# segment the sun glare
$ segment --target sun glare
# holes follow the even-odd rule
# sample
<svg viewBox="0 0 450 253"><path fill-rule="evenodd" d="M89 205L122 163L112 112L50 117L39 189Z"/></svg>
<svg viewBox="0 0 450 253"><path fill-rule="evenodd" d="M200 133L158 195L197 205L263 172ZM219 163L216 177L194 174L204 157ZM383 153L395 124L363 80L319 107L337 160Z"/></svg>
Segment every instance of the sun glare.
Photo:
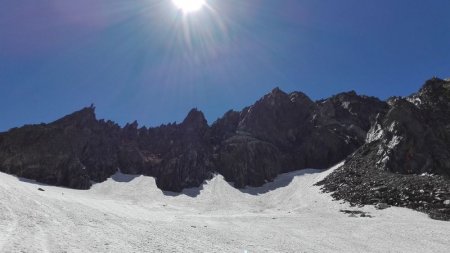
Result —
<svg viewBox="0 0 450 253"><path fill-rule="evenodd" d="M176 7L180 9L185 13L192 12L196 11L200 9L204 6L205 2L205 0L172 0Z"/></svg>

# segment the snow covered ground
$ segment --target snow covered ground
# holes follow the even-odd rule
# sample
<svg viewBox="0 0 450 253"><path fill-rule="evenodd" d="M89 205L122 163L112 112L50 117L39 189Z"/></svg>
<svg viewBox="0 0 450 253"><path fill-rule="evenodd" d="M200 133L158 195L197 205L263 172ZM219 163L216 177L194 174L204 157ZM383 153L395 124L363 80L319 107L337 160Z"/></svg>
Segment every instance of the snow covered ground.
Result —
<svg viewBox="0 0 450 253"><path fill-rule="evenodd" d="M251 188L241 191L230 186L220 175L207 182L201 189L188 189L182 195L160 191L156 186L154 179L150 177L116 174L106 182L94 185L91 190L84 191L41 185L4 174L0 174L0 252L249 252L450 252L450 223L430 219L425 214L402 208L391 208L384 210L376 210L372 207L352 208L345 204L333 201L329 195L320 193L320 188L312 185L331 171L305 170L281 175L273 182L258 188ZM367 211L373 218L350 217L340 209Z"/></svg>

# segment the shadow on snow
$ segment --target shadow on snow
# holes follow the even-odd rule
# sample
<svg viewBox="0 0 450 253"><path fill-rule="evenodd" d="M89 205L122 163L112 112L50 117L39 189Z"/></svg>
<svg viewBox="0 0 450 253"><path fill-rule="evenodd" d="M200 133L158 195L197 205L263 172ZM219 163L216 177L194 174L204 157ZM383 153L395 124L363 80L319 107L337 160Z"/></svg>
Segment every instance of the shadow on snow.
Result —
<svg viewBox="0 0 450 253"><path fill-rule="evenodd" d="M310 169L303 169L278 175L274 180L263 185L259 187L254 187L236 188L241 192L247 194L254 195L258 195L265 194L274 190L288 186L292 182L294 178L298 176L302 176L308 174L313 174L322 172L324 170ZM198 187L186 188L180 192L176 192L168 191L161 190L165 196L175 197L179 196L184 195L194 198L198 196L204 188L204 185L208 183L208 180ZM132 181L136 178L143 175L139 175L125 174L119 171L118 171L110 178L116 182L123 183L128 183ZM41 186L50 186L50 185L21 177L17 177L18 180L22 182L33 184ZM233 182L227 182L231 187L235 188Z"/></svg>
<svg viewBox="0 0 450 253"><path fill-rule="evenodd" d="M302 176L308 174L313 174L323 172L323 170L311 169L302 169L304 170L299 170L291 172L278 175L272 182L268 182L260 187L250 187L248 186L244 188L238 188L234 187L234 183L226 181L231 187L235 188L241 192L247 194L254 195L258 195L265 194L271 191L288 186L292 182L294 178L298 176ZM187 188L180 192L162 191L164 195L174 197L185 195L194 198L198 196L204 188L204 185L208 183L209 180L206 180L200 187Z"/></svg>

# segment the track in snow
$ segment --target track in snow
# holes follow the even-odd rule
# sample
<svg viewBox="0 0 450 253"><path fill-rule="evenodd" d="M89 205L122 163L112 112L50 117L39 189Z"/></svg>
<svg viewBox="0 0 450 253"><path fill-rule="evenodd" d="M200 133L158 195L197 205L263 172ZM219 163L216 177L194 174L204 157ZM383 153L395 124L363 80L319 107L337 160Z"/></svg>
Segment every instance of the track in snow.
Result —
<svg viewBox="0 0 450 253"><path fill-rule="evenodd" d="M331 171L304 170L281 175L273 182L262 187L237 190L224 181L222 176L216 176L199 189L187 189L183 195L163 192L157 188L154 179L150 177L125 175L118 173L104 183L94 185L91 190L84 191L34 184L6 174L0 174L0 252L217 252L447 252L450 246L450 223L429 219L425 214L402 208L391 208L380 211L368 206L359 209L370 213L374 218L353 218L339 211L343 209L357 210L343 203L333 201L329 194L321 194L319 188L313 185ZM38 191L38 187L45 188L44 192Z"/></svg>

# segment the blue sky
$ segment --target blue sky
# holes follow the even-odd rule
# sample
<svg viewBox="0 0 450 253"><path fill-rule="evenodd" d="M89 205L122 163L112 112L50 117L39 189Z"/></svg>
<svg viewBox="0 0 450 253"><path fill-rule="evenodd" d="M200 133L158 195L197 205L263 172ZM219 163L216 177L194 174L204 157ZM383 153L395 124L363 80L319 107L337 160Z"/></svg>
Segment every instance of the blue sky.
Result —
<svg viewBox="0 0 450 253"><path fill-rule="evenodd" d="M208 0L208 7L185 16L168 0L39 0L2 0L0 11L0 131L28 123L49 122L92 103L96 105L98 118L112 119L122 125L136 119L141 125L152 126L182 120L191 108L196 107L204 112L210 124L229 109L239 109L250 104L277 86L286 91L302 91L314 99L323 98L342 91L355 90L359 93L384 98L394 95L407 95L417 90L425 80L433 76L450 77L450 0L382 0L378 1L352 0Z"/></svg>

